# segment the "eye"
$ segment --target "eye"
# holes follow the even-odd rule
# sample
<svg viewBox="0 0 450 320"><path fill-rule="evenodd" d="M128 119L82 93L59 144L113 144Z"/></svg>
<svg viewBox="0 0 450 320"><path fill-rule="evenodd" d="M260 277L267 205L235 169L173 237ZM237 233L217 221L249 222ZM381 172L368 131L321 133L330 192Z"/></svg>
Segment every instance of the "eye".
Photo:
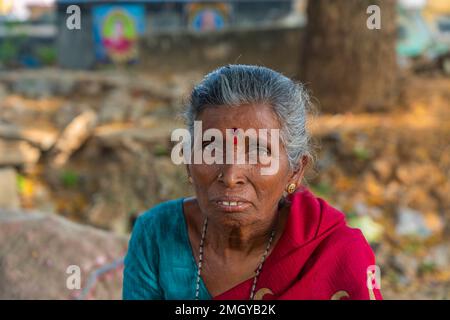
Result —
<svg viewBox="0 0 450 320"><path fill-rule="evenodd" d="M258 147L258 154L264 156L270 156L271 152L270 154L270 150L264 147Z"/></svg>
<svg viewBox="0 0 450 320"><path fill-rule="evenodd" d="M222 148L219 143L212 141L214 142L206 142L203 146L203 152L206 152L212 156L216 157L220 157L223 156L223 152Z"/></svg>
<svg viewBox="0 0 450 320"><path fill-rule="evenodd" d="M248 153L249 157L249 161L255 161L255 163L261 161L261 159L266 159L270 157L271 155L270 149L266 148L268 147L260 146L252 146L254 147L250 147ZM263 160L266 161L268 160Z"/></svg>
<svg viewBox="0 0 450 320"><path fill-rule="evenodd" d="M202 149L204 149L208 147L211 148L212 144L212 142L210 141L204 141L202 144Z"/></svg>
<svg viewBox="0 0 450 320"><path fill-rule="evenodd" d="M212 137L212 139L208 141L202 141L202 149L204 149L208 147L208 149L214 148L217 144L215 137Z"/></svg>

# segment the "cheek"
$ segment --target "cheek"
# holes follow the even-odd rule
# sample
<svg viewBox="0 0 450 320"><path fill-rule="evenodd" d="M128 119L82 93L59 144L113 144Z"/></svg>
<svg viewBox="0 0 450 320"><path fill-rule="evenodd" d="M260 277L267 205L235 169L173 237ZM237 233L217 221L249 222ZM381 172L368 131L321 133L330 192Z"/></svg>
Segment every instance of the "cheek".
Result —
<svg viewBox="0 0 450 320"><path fill-rule="evenodd" d="M276 176L272 176L269 178L264 178L264 180L259 181L259 185L258 189L260 190L260 195L262 200L268 202L272 202L276 197L276 199L280 198L283 192L284 188L284 186L283 179L279 178Z"/></svg>
<svg viewBox="0 0 450 320"><path fill-rule="evenodd" d="M191 165L190 170L193 178L197 183L195 184L201 188L206 188L213 182L215 178L218 174L218 170L216 166L212 165L202 164L198 164L194 165Z"/></svg>
<svg viewBox="0 0 450 320"><path fill-rule="evenodd" d="M280 198L289 180L290 168L286 158L284 159L280 159L280 165L279 169L277 173L273 175L258 175L258 188L262 196L267 199Z"/></svg>

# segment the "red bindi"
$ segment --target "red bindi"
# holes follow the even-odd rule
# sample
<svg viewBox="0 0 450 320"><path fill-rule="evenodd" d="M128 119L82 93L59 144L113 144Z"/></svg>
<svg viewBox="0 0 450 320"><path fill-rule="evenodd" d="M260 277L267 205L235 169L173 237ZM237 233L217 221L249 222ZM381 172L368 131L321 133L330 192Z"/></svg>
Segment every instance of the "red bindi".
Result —
<svg viewBox="0 0 450 320"><path fill-rule="evenodd" d="M233 130L234 138L233 136L233 141L234 145L237 145L238 140L236 134L237 128L232 128Z"/></svg>

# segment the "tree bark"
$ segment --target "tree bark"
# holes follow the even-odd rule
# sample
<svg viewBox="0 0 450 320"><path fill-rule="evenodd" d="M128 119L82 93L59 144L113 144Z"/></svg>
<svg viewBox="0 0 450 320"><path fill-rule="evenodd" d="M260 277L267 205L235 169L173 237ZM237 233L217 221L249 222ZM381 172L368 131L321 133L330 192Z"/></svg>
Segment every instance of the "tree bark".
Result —
<svg viewBox="0 0 450 320"><path fill-rule="evenodd" d="M301 80L305 82L312 92L313 97L317 99L320 111L334 113L347 112L380 111L389 108L395 100L395 95L397 91L397 63L395 47L396 41L396 1L392 0L309 0L307 10L308 22L306 31L304 47L299 75ZM378 5L381 10L381 29L370 30L367 26L367 20L370 15L366 10L371 5Z"/></svg>

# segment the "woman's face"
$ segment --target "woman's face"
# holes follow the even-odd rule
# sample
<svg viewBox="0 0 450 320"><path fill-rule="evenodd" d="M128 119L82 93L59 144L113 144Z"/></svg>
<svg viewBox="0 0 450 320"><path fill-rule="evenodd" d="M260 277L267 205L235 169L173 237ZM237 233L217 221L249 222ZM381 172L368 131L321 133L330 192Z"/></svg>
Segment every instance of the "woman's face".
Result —
<svg viewBox="0 0 450 320"><path fill-rule="evenodd" d="M224 151L224 157L226 157L226 129L238 128L243 130L254 129L267 129L269 135L258 137L258 148L262 138L266 141L267 148L257 150L273 161L278 161L278 170L269 175L261 175L261 168L269 165L258 162L254 164L236 164L236 160L231 164L188 164L188 171L192 178L200 210L216 221L225 225L238 226L250 225L270 220L276 212L278 204L286 187L290 183L299 183L303 174L303 168L294 173L290 168L285 149L280 140L277 146L271 144L270 129L281 129L280 124L271 107L266 105L242 105L238 107L226 107L206 108L202 111L197 120L202 122L202 132L214 128L222 131ZM247 141L246 152L253 152L250 147ZM275 146L279 148L278 155L272 150ZM204 142L200 148L204 149L209 142Z"/></svg>

